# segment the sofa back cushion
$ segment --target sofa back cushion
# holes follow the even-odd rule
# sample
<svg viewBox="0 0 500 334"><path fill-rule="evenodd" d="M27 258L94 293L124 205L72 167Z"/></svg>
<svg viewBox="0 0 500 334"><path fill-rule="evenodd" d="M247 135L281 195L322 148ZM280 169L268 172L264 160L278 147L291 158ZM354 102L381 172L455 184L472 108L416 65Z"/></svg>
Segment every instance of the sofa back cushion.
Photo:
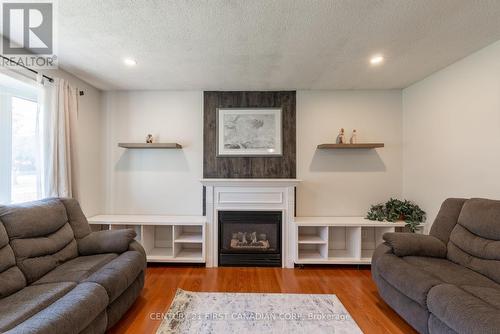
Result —
<svg viewBox="0 0 500 334"><path fill-rule="evenodd" d="M431 227L429 234L441 240L446 245L448 242L452 231L456 225L463 206L467 199L459 198L448 198L443 202L437 215Z"/></svg>
<svg viewBox="0 0 500 334"><path fill-rule="evenodd" d="M469 268L482 274L499 283L500 283L500 201L475 198L466 201L458 218L457 224L451 233L448 245L448 258L452 261Z"/></svg>
<svg viewBox="0 0 500 334"><path fill-rule="evenodd" d="M32 283L63 262L78 256L77 245L72 227L71 227L64 203L58 199L47 199L38 201L8 206L0 206L0 218L10 239L10 244L16 259L17 265L24 274L28 283Z"/></svg>
<svg viewBox="0 0 500 334"><path fill-rule="evenodd" d="M3 224L0 221L0 298L6 297L18 291L26 286L26 281L25 277L16 265L15 257L12 249L9 244L9 239Z"/></svg>

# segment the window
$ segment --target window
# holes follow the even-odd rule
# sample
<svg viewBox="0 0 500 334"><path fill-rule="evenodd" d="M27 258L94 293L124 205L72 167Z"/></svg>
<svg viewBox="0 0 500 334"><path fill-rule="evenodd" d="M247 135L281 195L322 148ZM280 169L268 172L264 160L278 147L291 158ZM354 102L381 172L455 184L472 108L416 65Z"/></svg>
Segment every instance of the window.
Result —
<svg viewBox="0 0 500 334"><path fill-rule="evenodd" d="M37 100L37 90L35 86L13 78L0 74L0 204L30 201L40 198L39 159L39 147L38 132L39 110Z"/></svg>

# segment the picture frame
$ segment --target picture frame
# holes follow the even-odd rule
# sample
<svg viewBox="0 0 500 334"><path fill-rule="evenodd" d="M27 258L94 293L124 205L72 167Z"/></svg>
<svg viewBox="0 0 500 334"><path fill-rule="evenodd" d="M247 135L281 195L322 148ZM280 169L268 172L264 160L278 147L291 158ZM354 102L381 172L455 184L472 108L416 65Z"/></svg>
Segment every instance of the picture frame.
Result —
<svg viewBox="0 0 500 334"><path fill-rule="evenodd" d="M279 156L283 156L282 129L282 108L217 108L217 156L221 157L234 156L238 157Z"/></svg>

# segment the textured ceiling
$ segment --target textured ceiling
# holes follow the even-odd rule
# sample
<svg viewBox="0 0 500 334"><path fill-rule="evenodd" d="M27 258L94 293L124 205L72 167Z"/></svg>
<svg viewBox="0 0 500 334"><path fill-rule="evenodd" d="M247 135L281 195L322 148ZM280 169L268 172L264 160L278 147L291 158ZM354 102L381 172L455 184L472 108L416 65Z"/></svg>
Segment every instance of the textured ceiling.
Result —
<svg viewBox="0 0 500 334"><path fill-rule="evenodd" d="M403 88L491 43L500 39L500 1L442 0L243 0L178 0L174 1L158 0L65 0L59 2L59 58L61 67L101 89L180 89L235 90L322 89L376 89ZM387 60L381 67L371 67L368 63L369 57L376 53L383 53ZM139 64L133 68L124 67L122 59L128 56L135 58Z"/></svg>

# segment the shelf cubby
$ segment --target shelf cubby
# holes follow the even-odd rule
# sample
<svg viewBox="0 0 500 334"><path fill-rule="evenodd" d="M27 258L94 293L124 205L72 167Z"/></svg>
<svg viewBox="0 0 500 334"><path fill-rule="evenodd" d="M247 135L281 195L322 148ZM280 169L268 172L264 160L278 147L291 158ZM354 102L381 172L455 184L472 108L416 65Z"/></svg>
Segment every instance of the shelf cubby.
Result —
<svg viewBox="0 0 500 334"><path fill-rule="evenodd" d="M328 240L328 228L326 227L302 226L298 228L298 244L326 244Z"/></svg>
<svg viewBox="0 0 500 334"><path fill-rule="evenodd" d="M203 232L201 226L174 226L174 243L203 243Z"/></svg>
<svg viewBox="0 0 500 334"><path fill-rule="evenodd" d="M143 226L143 246L145 249L147 257L150 261L163 259L173 257L173 226Z"/></svg>
<svg viewBox="0 0 500 334"><path fill-rule="evenodd" d="M329 233L328 238L328 243L329 247L328 252L328 258L333 260L344 261L357 261L360 257L360 247L359 243L361 228L359 227L331 226L327 228Z"/></svg>
<svg viewBox="0 0 500 334"><path fill-rule="evenodd" d="M327 244L298 244L298 258L305 262L309 262L322 261L327 260L328 254Z"/></svg>
<svg viewBox="0 0 500 334"><path fill-rule="evenodd" d="M394 227L361 227L361 261L370 261L375 249L380 244L384 242L382 237L384 233L390 232L394 232Z"/></svg>
<svg viewBox="0 0 500 334"><path fill-rule="evenodd" d="M192 243L175 243L174 248L174 258L179 261L186 262L190 262L195 261L203 257L203 248L201 243Z"/></svg>

